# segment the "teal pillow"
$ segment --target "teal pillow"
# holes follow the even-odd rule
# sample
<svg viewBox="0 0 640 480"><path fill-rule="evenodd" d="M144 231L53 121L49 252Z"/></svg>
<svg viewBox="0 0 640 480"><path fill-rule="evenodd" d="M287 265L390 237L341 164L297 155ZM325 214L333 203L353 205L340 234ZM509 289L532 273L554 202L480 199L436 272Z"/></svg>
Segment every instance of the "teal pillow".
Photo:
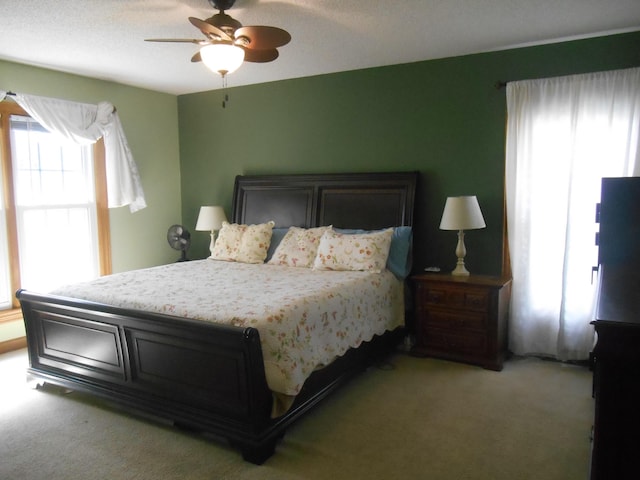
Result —
<svg viewBox="0 0 640 480"><path fill-rule="evenodd" d="M268 249L266 258L264 263L266 263L271 259L277 247L288 231L288 228L273 228L272 233L271 241Z"/></svg>

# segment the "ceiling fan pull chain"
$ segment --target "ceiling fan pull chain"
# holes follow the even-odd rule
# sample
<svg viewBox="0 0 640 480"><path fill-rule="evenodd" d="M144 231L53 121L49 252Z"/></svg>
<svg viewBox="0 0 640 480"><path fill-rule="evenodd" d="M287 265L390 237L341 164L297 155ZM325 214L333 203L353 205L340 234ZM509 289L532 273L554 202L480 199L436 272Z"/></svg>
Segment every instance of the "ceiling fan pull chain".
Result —
<svg viewBox="0 0 640 480"><path fill-rule="evenodd" d="M227 92L227 82L226 75L222 75L223 91L223 95L222 108L226 108L226 106L229 100L229 96Z"/></svg>

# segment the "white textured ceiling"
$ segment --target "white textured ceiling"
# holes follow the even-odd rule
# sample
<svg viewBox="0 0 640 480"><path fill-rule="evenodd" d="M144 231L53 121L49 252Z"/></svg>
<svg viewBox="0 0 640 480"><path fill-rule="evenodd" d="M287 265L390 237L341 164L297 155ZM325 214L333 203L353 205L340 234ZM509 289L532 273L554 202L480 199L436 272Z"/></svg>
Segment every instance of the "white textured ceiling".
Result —
<svg viewBox="0 0 640 480"><path fill-rule="evenodd" d="M237 0L235 6L226 12L245 25L270 25L286 29L292 36L292 41L280 49L280 58L265 64L246 63L227 78L230 87L372 67L412 62L611 33L640 30L640 0ZM205 19L216 12L206 0L0 0L0 59L44 67L174 94L184 94L221 88L222 80L199 63L191 63L190 58L199 48L193 44L145 43L144 38L203 38L201 33L187 21L189 16ZM4 89L20 90L18 85L0 85Z"/></svg>

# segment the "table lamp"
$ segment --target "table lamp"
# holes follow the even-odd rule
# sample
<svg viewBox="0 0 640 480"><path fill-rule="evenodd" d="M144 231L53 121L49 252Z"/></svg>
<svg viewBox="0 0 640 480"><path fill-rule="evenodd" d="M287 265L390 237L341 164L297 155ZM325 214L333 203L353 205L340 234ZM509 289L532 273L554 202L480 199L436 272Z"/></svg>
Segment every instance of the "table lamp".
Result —
<svg viewBox="0 0 640 480"><path fill-rule="evenodd" d="M468 276L469 272L465 266L464 259L466 255L466 248L464 242L464 230L486 228L484 219L477 200L476 196L458 196L447 198L439 228L443 230L458 230L458 243L455 251L457 258L457 263L456 268L450 274L460 276Z"/></svg>
<svg viewBox="0 0 640 480"><path fill-rule="evenodd" d="M227 221L227 219L223 209L221 206L201 206L198 217L195 229L198 231L210 231L211 238L210 245L210 252L213 252L215 241L215 232L220 230L223 222Z"/></svg>

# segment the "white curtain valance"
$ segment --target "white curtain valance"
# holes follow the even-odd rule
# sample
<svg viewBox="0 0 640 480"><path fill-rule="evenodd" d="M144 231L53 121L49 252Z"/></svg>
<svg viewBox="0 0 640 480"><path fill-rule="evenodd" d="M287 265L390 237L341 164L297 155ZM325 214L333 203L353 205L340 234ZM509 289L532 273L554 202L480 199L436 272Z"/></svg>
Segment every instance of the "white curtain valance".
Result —
<svg viewBox="0 0 640 480"><path fill-rule="evenodd" d="M46 129L78 144L91 144L104 137L105 149L108 200L109 208L129 205L130 211L134 212L146 207L146 203L138 171L117 113L113 105L107 102L101 102L97 105L80 103L57 99L16 93L15 101ZM0 102L4 99L7 92L0 90Z"/></svg>

